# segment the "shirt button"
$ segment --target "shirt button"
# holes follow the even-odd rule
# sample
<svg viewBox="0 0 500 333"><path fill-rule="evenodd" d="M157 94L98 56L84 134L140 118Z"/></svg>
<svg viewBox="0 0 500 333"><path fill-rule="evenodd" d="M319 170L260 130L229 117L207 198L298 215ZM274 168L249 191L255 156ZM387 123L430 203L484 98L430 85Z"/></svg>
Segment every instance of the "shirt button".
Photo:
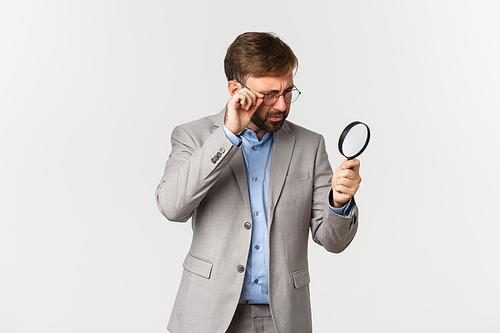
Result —
<svg viewBox="0 0 500 333"><path fill-rule="evenodd" d="M259 250L260 248L257 244L255 247L256 250Z"/></svg>
<svg viewBox="0 0 500 333"><path fill-rule="evenodd" d="M247 135L250 136L253 134L251 132L247 132Z"/></svg>
<svg viewBox="0 0 500 333"><path fill-rule="evenodd" d="M254 146L251 148L255 151L258 149L256 148L258 147Z"/></svg>
<svg viewBox="0 0 500 333"><path fill-rule="evenodd" d="M245 269L243 265L239 265L237 266L237 270L239 273L243 273Z"/></svg>
<svg viewBox="0 0 500 333"><path fill-rule="evenodd" d="M258 279L255 279L254 282L255 283L257 284L259 282Z"/></svg>
<svg viewBox="0 0 500 333"><path fill-rule="evenodd" d="M257 177L253 177L252 179L253 181L257 181L258 178Z"/></svg>
<svg viewBox="0 0 500 333"><path fill-rule="evenodd" d="M260 214L256 211L255 213L254 211L254 215L257 216Z"/></svg>
<svg viewBox="0 0 500 333"><path fill-rule="evenodd" d="M251 228L251 223L250 222L246 222L244 225L245 229L250 230Z"/></svg>

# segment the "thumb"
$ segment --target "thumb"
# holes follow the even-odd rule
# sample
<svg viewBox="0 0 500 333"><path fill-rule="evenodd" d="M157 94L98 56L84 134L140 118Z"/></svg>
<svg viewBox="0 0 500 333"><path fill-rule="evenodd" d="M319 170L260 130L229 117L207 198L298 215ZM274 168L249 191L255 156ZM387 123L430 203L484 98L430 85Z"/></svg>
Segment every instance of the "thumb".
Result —
<svg viewBox="0 0 500 333"><path fill-rule="evenodd" d="M359 173L360 163L360 161L356 159L349 160L346 158L342 164L342 169L352 169L354 172Z"/></svg>

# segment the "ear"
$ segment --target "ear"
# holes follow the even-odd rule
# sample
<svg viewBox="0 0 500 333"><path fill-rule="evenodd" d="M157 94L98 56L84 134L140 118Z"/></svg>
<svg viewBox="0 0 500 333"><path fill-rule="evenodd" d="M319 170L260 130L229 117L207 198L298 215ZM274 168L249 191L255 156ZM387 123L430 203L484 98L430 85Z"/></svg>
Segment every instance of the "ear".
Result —
<svg viewBox="0 0 500 333"><path fill-rule="evenodd" d="M228 89L231 96L232 96L240 89L239 84L236 80L232 80L228 82Z"/></svg>

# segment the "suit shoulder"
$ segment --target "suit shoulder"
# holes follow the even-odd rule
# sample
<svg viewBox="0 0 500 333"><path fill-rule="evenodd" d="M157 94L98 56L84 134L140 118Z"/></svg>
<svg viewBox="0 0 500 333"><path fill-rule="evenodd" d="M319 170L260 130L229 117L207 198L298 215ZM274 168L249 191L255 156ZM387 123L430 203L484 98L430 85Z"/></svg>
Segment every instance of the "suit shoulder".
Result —
<svg viewBox="0 0 500 333"><path fill-rule="evenodd" d="M211 115L176 126L173 130L171 134L171 142L176 141L196 147L201 147L204 143L213 133L223 123L224 111L217 114Z"/></svg>
<svg viewBox="0 0 500 333"><path fill-rule="evenodd" d="M220 117L220 113L215 114L207 116L194 120L181 124L175 127L180 127L188 131L189 132L192 130L198 130L198 131L203 128L213 128L215 123L216 123L217 118Z"/></svg>
<svg viewBox="0 0 500 333"><path fill-rule="evenodd" d="M317 132L313 131L301 126L287 120L287 124L290 130L290 134L291 134L301 139L317 141L321 140L323 136Z"/></svg>

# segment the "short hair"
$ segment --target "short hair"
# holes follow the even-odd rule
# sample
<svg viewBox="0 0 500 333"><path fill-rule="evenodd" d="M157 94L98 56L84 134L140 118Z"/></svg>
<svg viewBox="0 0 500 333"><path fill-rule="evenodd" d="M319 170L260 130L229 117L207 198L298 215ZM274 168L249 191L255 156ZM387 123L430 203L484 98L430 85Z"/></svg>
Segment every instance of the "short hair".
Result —
<svg viewBox="0 0 500 333"><path fill-rule="evenodd" d="M271 76L282 77L289 75L298 67L298 60L291 48L276 35L272 33L262 32L248 32L240 34L228 48L224 61L224 71L229 82L234 79L243 84L248 76L257 77Z"/></svg>

